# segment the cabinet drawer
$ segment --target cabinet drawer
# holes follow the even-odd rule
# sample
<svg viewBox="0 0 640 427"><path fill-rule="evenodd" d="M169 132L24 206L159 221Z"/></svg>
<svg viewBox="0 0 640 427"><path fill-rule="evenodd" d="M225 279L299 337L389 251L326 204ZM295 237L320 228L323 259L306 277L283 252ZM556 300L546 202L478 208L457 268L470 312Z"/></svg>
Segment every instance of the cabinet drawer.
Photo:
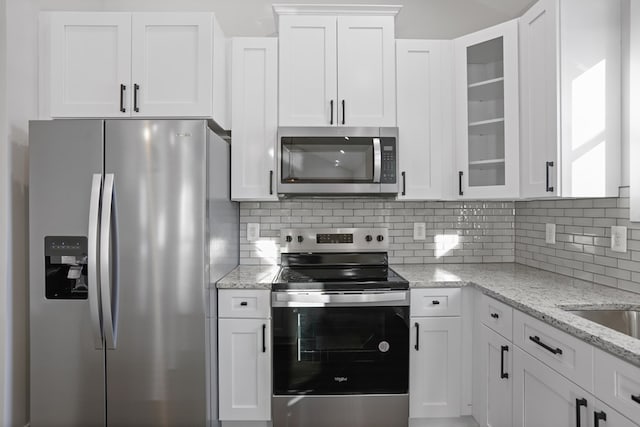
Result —
<svg viewBox="0 0 640 427"><path fill-rule="evenodd" d="M240 290L234 289L220 289L218 292L218 317L223 318L270 318L270 290L250 290L244 289Z"/></svg>
<svg viewBox="0 0 640 427"><path fill-rule="evenodd" d="M460 316L461 310L461 288L428 288L426 289L412 289L410 307L412 317L430 316Z"/></svg>
<svg viewBox="0 0 640 427"><path fill-rule="evenodd" d="M479 312L482 323L507 339L512 341L513 323L512 325L513 309L509 306L483 294L480 300L480 304Z"/></svg>
<svg viewBox="0 0 640 427"><path fill-rule="evenodd" d="M513 323L514 333L513 341L518 346L589 392L593 392L593 347L587 343L578 339L528 315L516 310Z"/></svg>
<svg viewBox="0 0 640 427"><path fill-rule="evenodd" d="M599 349L595 349L594 362L595 366L594 373L595 395L604 402L616 409L626 416L633 420L640 420L640 368L632 365L622 360Z"/></svg>

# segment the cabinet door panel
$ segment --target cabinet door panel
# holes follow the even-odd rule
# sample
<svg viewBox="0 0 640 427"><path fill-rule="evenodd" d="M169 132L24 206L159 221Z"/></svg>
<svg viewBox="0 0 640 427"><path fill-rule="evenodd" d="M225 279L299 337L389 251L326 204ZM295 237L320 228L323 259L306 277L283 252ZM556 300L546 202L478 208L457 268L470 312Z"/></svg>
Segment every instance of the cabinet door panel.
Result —
<svg viewBox="0 0 640 427"><path fill-rule="evenodd" d="M498 334L487 327L483 325L484 341L483 356L487 358L485 360L486 374L486 425L489 427L512 427L512 401L513 365L512 361L513 349L513 344Z"/></svg>
<svg viewBox="0 0 640 427"><path fill-rule="evenodd" d="M460 415L460 403L461 399L460 382L461 361L460 357L461 343L461 320L458 316L449 318L411 318L412 332L410 354L410 418L456 417ZM414 348L418 344L418 351Z"/></svg>
<svg viewBox="0 0 640 427"><path fill-rule="evenodd" d="M527 197L553 196L559 194L557 179L559 169L557 151L558 138L557 61L557 14L558 2L554 0L539 0L519 20L519 36L521 87L520 95L521 119L521 184L522 196ZM553 166L549 166L549 180L547 188L547 162L553 162Z"/></svg>
<svg viewBox="0 0 640 427"><path fill-rule="evenodd" d="M447 66L452 44L447 41L407 40L396 40L397 69L397 122L399 130L399 160L401 175L401 192L398 199L409 200L433 199L443 197L443 172L448 169L445 158L452 159L452 125L451 119L453 112L447 90L451 83L451 71ZM451 152L450 156L445 156L445 151Z"/></svg>
<svg viewBox="0 0 640 427"><path fill-rule="evenodd" d="M271 365L270 360L271 350L269 341L270 333L270 325L267 319L219 319L219 387L220 419L224 421L241 420L239 421L267 420L271 419L270 402L271 393L270 386Z"/></svg>
<svg viewBox="0 0 640 427"><path fill-rule="evenodd" d="M275 176L275 154L277 134L277 38L234 38L232 50L232 123L233 143L231 148L232 196L233 200L277 200Z"/></svg>
<svg viewBox="0 0 640 427"><path fill-rule="evenodd" d="M460 178L458 195L463 198L494 198L517 197L519 193L519 142L517 21L513 20L460 38L455 40L456 88L456 156Z"/></svg>
<svg viewBox="0 0 640 427"><path fill-rule="evenodd" d="M51 13L50 27L51 31L51 81L51 117L121 117L130 115L130 107L125 97L122 107L126 110L120 111L121 84L126 86L125 94L130 93L131 43L131 15L127 13L70 13Z"/></svg>
<svg viewBox="0 0 640 427"><path fill-rule="evenodd" d="M514 427L547 427L551 426L566 427L572 427L577 425L576 412L577 399L586 399L588 405L593 398L590 394L515 346L514 353ZM580 415L582 425L589 425L587 420L591 420L591 414L586 406L581 408Z"/></svg>
<svg viewBox="0 0 640 427"><path fill-rule="evenodd" d="M134 13L132 23L132 83L140 85L137 94L137 104L139 112L134 111L133 115L146 116L176 116L205 117L211 115L212 95L212 18L210 14L188 13Z"/></svg>
<svg viewBox="0 0 640 427"><path fill-rule="evenodd" d="M396 126L395 54L394 17L346 17L340 16L337 21L338 45L338 104L339 111L338 122L347 126Z"/></svg>
<svg viewBox="0 0 640 427"><path fill-rule="evenodd" d="M279 122L281 126L328 126L337 124L337 94L336 17L330 16L281 16L279 26L280 79ZM333 101L333 112L330 106Z"/></svg>

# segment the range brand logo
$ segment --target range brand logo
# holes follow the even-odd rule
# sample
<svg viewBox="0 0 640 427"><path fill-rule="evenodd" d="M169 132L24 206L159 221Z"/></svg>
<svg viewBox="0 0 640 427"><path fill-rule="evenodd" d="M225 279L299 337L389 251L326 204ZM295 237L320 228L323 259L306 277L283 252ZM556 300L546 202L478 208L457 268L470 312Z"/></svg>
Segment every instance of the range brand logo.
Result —
<svg viewBox="0 0 640 427"><path fill-rule="evenodd" d="M334 381L335 381L339 383L345 382L348 381L348 377L334 377Z"/></svg>

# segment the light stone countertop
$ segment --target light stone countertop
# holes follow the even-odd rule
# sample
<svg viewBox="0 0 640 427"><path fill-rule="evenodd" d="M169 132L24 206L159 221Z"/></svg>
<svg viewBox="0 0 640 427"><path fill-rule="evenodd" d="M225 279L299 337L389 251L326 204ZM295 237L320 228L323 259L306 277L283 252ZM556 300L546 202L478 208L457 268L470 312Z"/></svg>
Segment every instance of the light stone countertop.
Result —
<svg viewBox="0 0 640 427"><path fill-rule="evenodd" d="M482 292L534 317L539 319L635 365L640 367L640 340L630 337L567 312L562 309L606 308L611 309L633 309L640 310L640 295L513 263L494 264L408 264L391 266L395 271L409 281L411 288L473 286ZM278 266L239 266L217 284L217 288L271 289L271 283L278 270Z"/></svg>

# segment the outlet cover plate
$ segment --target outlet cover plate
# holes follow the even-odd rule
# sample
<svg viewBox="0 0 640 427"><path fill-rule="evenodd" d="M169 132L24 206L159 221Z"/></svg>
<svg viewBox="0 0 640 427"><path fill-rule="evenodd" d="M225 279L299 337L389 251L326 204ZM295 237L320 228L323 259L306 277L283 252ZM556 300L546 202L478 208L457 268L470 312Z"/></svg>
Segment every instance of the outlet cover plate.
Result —
<svg viewBox="0 0 640 427"><path fill-rule="evenodd" d="M250 241L256 241L259 239L260 233L260 224L258 223L248 223L247 226L247 240Z"/></svg>
<svg viewBox="0 0 640 427"><path fill-rule="evenodd" d="M627 227L623 226L611 226L611 250L615 252L619 252L623 253L627 252Z"/></svg>
<svg viewBox="0 0 640 427"><path fill-rule="evenodd" d="M416 240L426 240L426 223L422 222L418 223L414 223L413 232L413 239Z"/></svg>
<svg viewBox="0 0 640 427"><path fill-rule="evenodd" d="M555 244L556 242L556 224L547 223L546 225L545 238L545 242L548 244Z"/></svg>

